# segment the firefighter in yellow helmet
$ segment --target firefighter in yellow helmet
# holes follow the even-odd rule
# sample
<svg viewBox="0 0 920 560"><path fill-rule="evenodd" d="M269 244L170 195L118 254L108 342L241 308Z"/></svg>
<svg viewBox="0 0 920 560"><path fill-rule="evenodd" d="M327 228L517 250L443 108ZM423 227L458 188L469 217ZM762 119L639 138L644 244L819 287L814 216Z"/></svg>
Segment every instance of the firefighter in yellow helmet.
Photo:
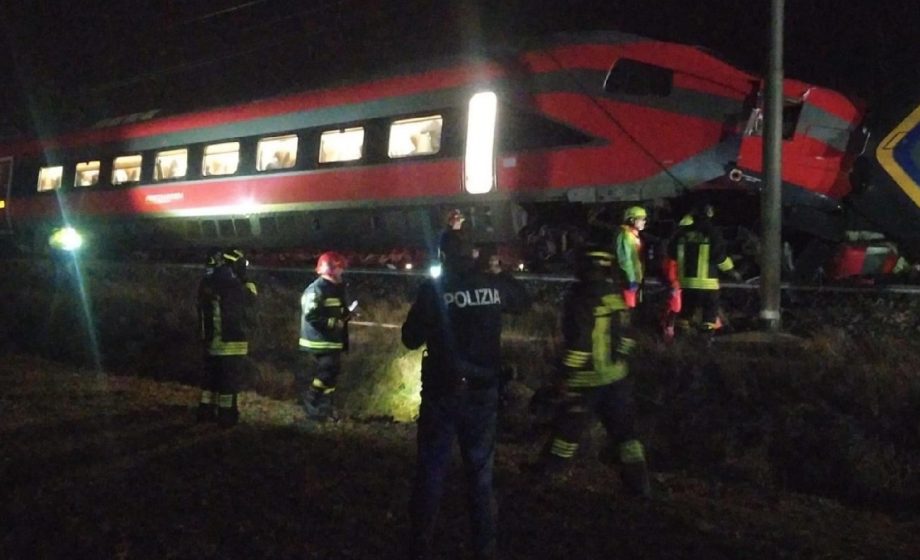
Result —
<svg viewBox="0 0 920 560"><path fill-rule="evenodd" d="M619 458L621 477L628 491L647 498L651 493L644 448L635 431L635 406L632 380L629 376L628 359L636 344L630 322L630 314L622 295L621 287L614 280L615 259L613 253L587 247L580 257L576 270L576 281L567 292L563 304L562 329L564 347L560 368L561 399L559 403L552 434L537 463L526 467L543 474L555 474L565 469L577 452L582 434L591 425L594 413L599 417Z"/></svg>
<svg viewBox="0 0 920 560"><path fill-rule="evenodd" d="M678 326L683 330L689 328L696 312L700 310L702 317L700 328L704 333L713 334L722 326L719 317L720 275L725 275L739 282L741 278L726 250L726 246L720 230L712 222L715 212L713 206L703 203L681 219L677 231L669 243L666 267L671 269L667 275L671 281L672 287L679 290L680 296Z"/></svg>
<svg viewBox="0 0 920 560"><path fill-rule="evenodd" d="M206 264L206 272L199 285L198 294L198 313L201 339L205 349L207 369L199 403L198 414L199 421L215 420L222 426L233 426L239 421L238 394L245 372L245 361L248 354L248 310L254 302L257 294L256 285L247 279L248 262L240 249L231 249L209 253Z"/></svg>
<svg viewBox="0 0 920 560"><path fill-rule="evenodd" d="M631 206L624 211L622 223L614 242L615 255L626 282L623 293L624 300L628 308L634 308L641 299L641 290L644 279L644 260L643 245L640 234L646 227L648 216L646 210L640 206Z"/></svg>
<svg viewBox="0 0 920 560"><path fill-rule="evenodd" d="M308 419L320 421L333 418L332 398L341 370L341 353L348 350L348 323L352 312L346 301L346 289L342 277L347 265L345 257L335 252L325 252L317 260L316 273L320 276L304 290L301 299L301 311L299 349L313 356L316 370L312 375L303 373L298 376L299 385L309 385L301 390L304 409Z"/></svg>

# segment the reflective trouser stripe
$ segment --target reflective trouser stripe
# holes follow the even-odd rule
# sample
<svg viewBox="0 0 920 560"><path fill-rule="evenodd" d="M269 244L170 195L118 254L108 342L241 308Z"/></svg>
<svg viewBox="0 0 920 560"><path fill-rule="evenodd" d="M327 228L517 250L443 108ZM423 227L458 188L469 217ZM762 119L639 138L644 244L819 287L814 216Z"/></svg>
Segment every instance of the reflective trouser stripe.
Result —
<svg viewBox="0 0 920 560"><path fill-rule="evenodd" d="M645 461L644 449L641 443L637 440L629 440L619 445L619 455L621 463L637 463Z"/></svg>
<svg viewBox="0 0 920 560"><path fill-rule="evenodd" d="M202 404L209 405L214 403L214 393L209 390L202 390L199 402Z"/></svg>
<svg viewBox="0 0 920 560"><path fill-rule="evenodd" d="M335 391L335 387L327 385L319 378L314 378L312 382L312 386L313 390L325 394L331 393Z"/></svg>
<svg viewBox="0 0 920 560"><path fill-rule="evenodd" d="M575 455L579 445L578 443L568 442L561 439L557 438L552 441L550 450L550 454L561 458L570 459Z"/></svg>
<svg viewBox="0 0 920 560"><path fill-rule="evenodd" d="M299 347L318 350L340 350L344 349L344 344L340 342L312 341L304 338L299 338Z"/></svg>
<svg viewBox="0 0 920 560"><path fill-rule="evenodd" d="M248 342L244 341L224 342L219 340L215 340L208 349L208 354L214 356L223 356L248 355Z"/></svg>
<svg viewBox="0 0 920 560"><path fill-rule="evenodd" d="M233 393L228 394L219 394L217 398L217 403L219 408L234 408L235 398L237 396Z"/></svg>

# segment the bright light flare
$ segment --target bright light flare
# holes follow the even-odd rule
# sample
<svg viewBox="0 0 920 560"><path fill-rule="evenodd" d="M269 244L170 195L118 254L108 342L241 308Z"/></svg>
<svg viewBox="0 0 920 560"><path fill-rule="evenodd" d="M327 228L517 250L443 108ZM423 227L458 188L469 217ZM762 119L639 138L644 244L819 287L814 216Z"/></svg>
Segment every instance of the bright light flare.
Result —
<svg viewBox="0 0 920 560"><path fill-rule="evenodd" d="M433 278L439 278L442 273L442 266L439 264L432 264L429 268L429 275Z"/></svg>
<svg viewBox="0 0 920 560"><path fill-rule="evenodd" d="M464 187L470 194L482 194L493 190L495 173L494 164L494 150L497 104L497 95L493 92L480 92L472 96L469 105L467 140L464 168Z"/></svg>
<svg viewBox="0 0 920 560"><path fill-rule="evenodd" d="M83 238L77 230L71 227L64 227L53 232L49 239L49 244L54 248L69 252L75 251L81 248L83 244Z"/></svg>

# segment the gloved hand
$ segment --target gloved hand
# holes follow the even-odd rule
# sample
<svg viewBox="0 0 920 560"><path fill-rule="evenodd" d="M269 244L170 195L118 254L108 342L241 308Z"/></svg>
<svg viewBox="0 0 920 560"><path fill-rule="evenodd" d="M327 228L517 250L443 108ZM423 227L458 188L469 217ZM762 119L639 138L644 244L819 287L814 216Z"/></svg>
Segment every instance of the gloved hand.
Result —
<svg viewBox="0 0 920 560"><path fill-rule="evenodd" d="M671 290L668 304L668 308L670 312L675 314L680 313L682 306L682 293L680 288L675 288Z"/></svg>
<svg viewBox="0 0 920 560"><path fill-rule="evenodd" d="M743 280L742 276L738 270L733 268L727 271L726 274L735 282L742 282Z"/></svg>
<svg viewBox="0 0 920 560"><path fill-rule="evenodd" d="M252 282L244 282L244 287L254 295L258 295L258 292L256 284Z"/></svg>
<svg viewBox="0 0 920 560"><path fill-rule="evenodd" d="M623 291L623 296L626 306L631 309L636 307L637 303L638 295L638 283L630 282L628 288Z"/></svg>

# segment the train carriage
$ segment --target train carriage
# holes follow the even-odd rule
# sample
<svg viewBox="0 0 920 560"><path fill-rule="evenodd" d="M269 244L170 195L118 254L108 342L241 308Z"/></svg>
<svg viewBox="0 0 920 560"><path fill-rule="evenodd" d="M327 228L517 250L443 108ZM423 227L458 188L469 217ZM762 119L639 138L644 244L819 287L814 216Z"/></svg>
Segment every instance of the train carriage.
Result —
<svg viewBox="0 0 920 560"><path fill-rule="evenodd" d="M177 251L231 244L249 248L312 251L327 249L379 252L406 247L416 254L430 254L446 209L464 208L475 241L521 255L521 233L558 220L580 221L587 206L642 201L656 205L703 186L723 185L753 191L725 180L739 161L756 169L756 154L742 150L756 134L743 134L760 91L760 80L701 49L617 33L589 33L556 37L467 58L434 63L351 84L185 114L169 115L156 110L103 121L90 128L50 137L0 144L0 178L9 182L0 220L22 248L41 249L53 229L70 224L87 236L88 246L111 251ZM841 163L821 171L835 184L845 172ZM816 197L840 196L822 186Z"/></svg>

